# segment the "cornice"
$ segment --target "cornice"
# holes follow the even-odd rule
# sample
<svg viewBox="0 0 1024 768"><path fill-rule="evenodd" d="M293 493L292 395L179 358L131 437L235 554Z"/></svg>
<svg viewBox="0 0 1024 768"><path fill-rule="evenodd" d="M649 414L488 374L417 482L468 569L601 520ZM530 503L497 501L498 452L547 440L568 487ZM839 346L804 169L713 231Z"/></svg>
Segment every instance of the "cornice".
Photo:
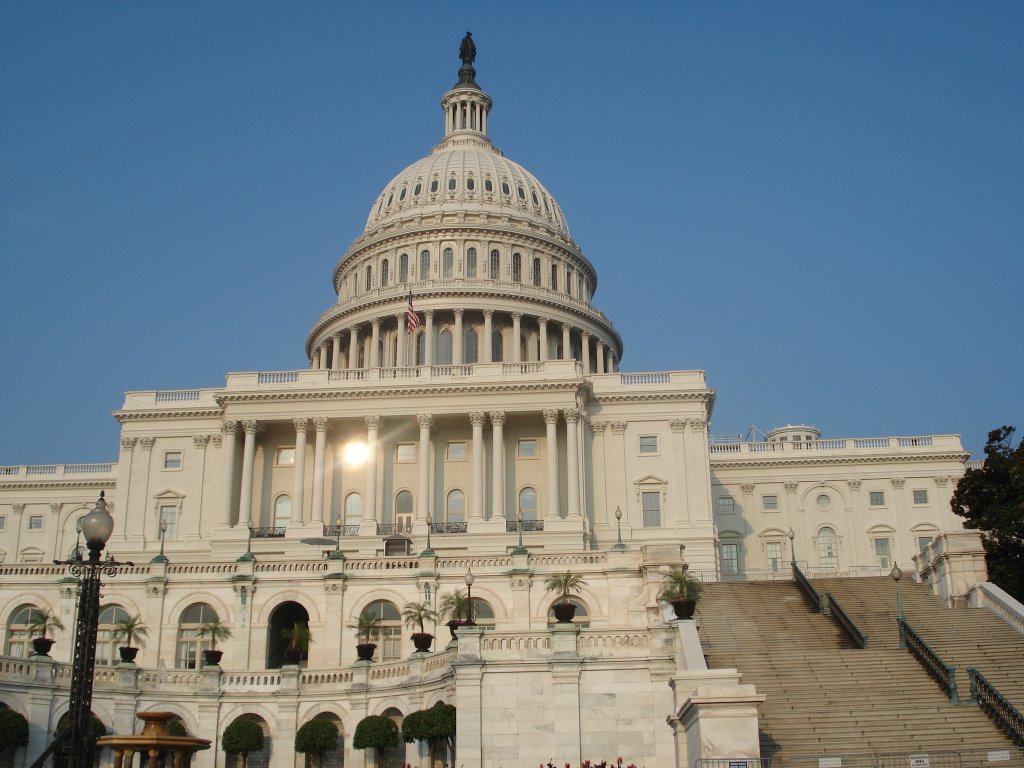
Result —
<svg viewBox="0 0 1024 768"><path fill-rule="evenodd" d="M917 454L878 454L847 456L825 456L815 457L805 456L789 458L743 460L710 458L709 464L711 469L787 467L801 466L846 465L889 463L923 463L933 461L954 461L963 462L970 454L966 452L949 452L945 453Z"/></svg>
<svg viewBox="0 0 1024 768"><path fill-rule="evenodd" d="M507 383L495 384L461 384L457 386L444 385L435 387L386 387L353 389L261 392L245 392L225 394L217 397L217 402L225 406L240 403L309 402L348 400L353 399L394 400L412 397L433 398L484 394L513 395L534 392L555 392L576 393L584 388L583 382L577 381L557 381L511 385Z"/></svg>
<svg viewBox="0 0 1024 768"><path fill-rule="evenodd" d="M609 404L621 404L663 402L711 402L714 398L714 393L706 391L693 392L635 393L591 395L590 402L602 405Z"/></svg>
<svg viewBox="0 0 1024 768"><path fill-rule="evenodd" d="M132 411L119 410L112 413L115 418L121 424L131 421L150 421L170 419L183 420L198 420L222 417L223 411L219 409L204 409L202 410L176 410Z"/></svg>
<svg viewBox="0 0 1024 768"><path fill-rule="evenodd" d="M104 479L98 479L80 480L76 479L62 480L46 480L17 482L4 480L0 482L0 490L65 490L71 488L94 489L115 489L117 484L113 476Z"/></svg>

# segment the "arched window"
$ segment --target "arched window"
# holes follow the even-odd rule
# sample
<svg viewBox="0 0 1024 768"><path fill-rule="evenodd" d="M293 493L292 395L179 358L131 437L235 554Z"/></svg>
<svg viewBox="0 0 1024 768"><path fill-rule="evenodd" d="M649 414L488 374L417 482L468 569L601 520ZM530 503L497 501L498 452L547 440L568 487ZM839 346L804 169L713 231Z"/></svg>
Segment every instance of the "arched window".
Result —
<svg viewBox="0 0 1024 768"><path fill-rule="evenodd" d="M399 530L405 531L411 533L412 529L413 501L413 495L408 491L400 491L396 497L395 502L395 523L399 526Z"/></svg>
<svg viewBox="0 0 1024 768"><path fill-rule="evenodd" d="M464 362L470 364L478 362L478 336L477 331L473 328L469 328L465 330L464 350Z"/></svg>
<svg viewBox="0 0 1024 768"><path fill-rule="evenodd" d="M539 258L533 258L533 265L531 273L532 284L539 287L541 284L541 262Z"/></svg>
<svg viewBox="0 0 1024 768"><path fill-rule="evenodd" d="M500 278L500 255L499 250L495 249L490 252L489 278L496 280Z"/></svg>
<svg viewBox="0 0 1024 768"><path fill-rule="evenodd" d="M585 604L577 598L569 598L568 602L576 606L576 610L572 622L575 626L582 628L588 628L590 624L589 612ZM553 607L549 607L547 617L548 625L556 624Z"/></svg>
<svg viewBox="0 0 1024 768"><path fill-rule="evenodd" d="M817 548L819 563L822 568L838 569L838 543L836 533L834 529L830 527L824 527L818 530L817 539Z"/></svg>
<svg viewBox="0 0 1024 768"><path fill-rule="evenodd" d="M101 609L99 613L96 646L96 664L107 666L116 664L120 659L117 649L120 645L130 645L124 638L114 642L113 637L116 623L129 618L128 612L122 607L118 605L110 605Z"/></svg>
<svg viewBox="0 0 1024 768"><path fill-rule="evenodd" d="M390 269L389 260L385 259L382 261L381 268L380 277L381 283L381 287L384 288L388 286L389 278L389 273Z"/></svg>
<svg viewBox="0 0 1024 768"><path fill-rule="evenodd" d="M425 331L421 331L415 335L415 361L416 365L421 366L426 364L424 359L425 353Z"/></svg>
<svg viewBox="0 0 1024 768"><path fill-rule="evenodd" d="M492 362L502 362L504 358L503 353L503 338L501 330L494 330L492 333Z"/></svg>
<svg viewBox="0 0 1024 768"><path fill-rule="evenodd" d="M5 655L15 657L27 657L31 649L29 627L39 609L32 605L22 605L15 609L10 616L7 623L7 638Z"/></svg>
<svg viewBox="0 0 1024 768"><path fill-rule="evenodd" d="M453 252L451 248L444 248L442 255L442 278L449 278L453 277Z"/></svg>
<svg viewBox="0 0 1024 768"><path fill-rule="evenodd" d="M368 265L365 269L365 290L369 292L372 288L372 266Z"/></svg>
<svg viewBox="0 0 1024 768"><path fill-rule="evenodd" d="M428 280L430 276L431 257L429 251L425 250L421 252L420 256L419 279L422 280Z"/></svg>
<svg viewBox="0 0 1024 768"><path fill-rule="evenodd" d="M355 525L359 525L362 517L361 508L361 496L357 493L350 493L345 497L344 512L345 526Z"/></svg>
<svg viewBox="0 0 1024 768"><path fill-rule="evenodd" d="M472 597L471 615L478 626L487 627L494 627L495 623L495 615L492 607L483 598Z"/></svg>
<svg viewBox="0 0 1024 768"><path fill-rule="evenodd" d="M512 280L515 282L521 282L522 278L521 271L521 255L518 253L514 253L512 257Z"/></svg>
<svg viewBox="0 0 1024 768"><path fill-rule="evenodd" d="M519 493L518 511L522 514L523 521L530 520L534 521L537 519L538 507L538 498L536 490L531 487L524 487Z"/></svg>
<svg viewBox="0 0 1024 768"><path fill-rule="evenodd" d="M438 364L443 365L451 365L453 357L452 346L452 332L446 329L442 331L439 335Z"/></svg>
<svg viewBox="0 0 1024 768"><path fill-rule="evenodd" d="M739 574L741 570L740 557L740 540L734 535L732 536L723 536L719 544L720 564L721 576L725 577Z"/></svg>
<svg viewBox="0 0 1024 768"><path fill-rule="evenodd" d="M404 253L399 256L399 262L398 283L406 283L408 280L408 271L409 263L408 254Z"/></svg>
<svg viewBox="0 0 1024 768"><path fill-rule="evenodd" d="M466 255L466 276L469 278L477 278L477 252L475 248L468 248Z"/></svg>
<svg viewBox="0 0 1024 768"><path fill-rule="evenodd" d="M286 527L290 522L292 515L292 498L287 494L282 494L276 498L274 505L274 512L273 525L276 527Z"/></svg>
<svg viewBox="0 0 1024 768"><path fill-rule="evenodd" d="M202 651L211 648L211 640L208 636L200 638L199 629L204 624L217 621L219 617L212 607L204 603L195 603L188 607L181 615L178 626L176 655L175 660L176 668L191 669L198 668Z"/></svg>
<svg viewBox="0 0 1024 768"><path fill-rule="evenodd" d="M565 293L572 296L572 285L573 281L574 273L572 268L566 267Z"/></svg>
<svg viewBox="0 0 1024 768"><path fill-rule="evenodd" d="M391 338L388 345L389 356L386 364L382 359L382 367L392 366L397 368L398 362L398 338L402 330L400 324L395 333Z"/></svg>
<svg viewBox="0 0 1024 768"><path fill-rule="evenodd" d="M552 264L550 271L550 286L551 290L556 291L558 290L558 264Z"/></svg>
<svg viewBox="0 0 1024 768"><path fill-rule="evenodd" d="M448 191L455 191L457 187L457 182L455 177L451 177L448 182Z"/></svg>
<svg viewBox="0 0 1024 768"><path fill-rule="evenodd" d="M380 657L382 661L398 660L401 655L401 618L398 609L392 602L385 600L374 600L362 611L362 615L373 616L381 621L381 633L379 638L380 652Z"/></svg>
<svg viewBox="0 0 1024 768"><path fill-rule="evenodd" d="M455 489L448 493L446 501L446 518L447 522L465 522L465 495L462 490Z"/></svg>

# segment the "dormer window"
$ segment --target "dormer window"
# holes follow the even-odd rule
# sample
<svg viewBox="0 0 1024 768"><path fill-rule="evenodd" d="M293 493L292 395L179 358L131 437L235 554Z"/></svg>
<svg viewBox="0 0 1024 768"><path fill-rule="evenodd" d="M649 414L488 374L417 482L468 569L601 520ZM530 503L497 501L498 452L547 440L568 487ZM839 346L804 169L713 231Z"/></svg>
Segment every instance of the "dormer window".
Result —
<svg viewBox="0 0 1024 768"><path fill-rule="evenodd" d="M475 182L472 176L467 178L466 183L467 190L472 191L475 189Z"/></svg>
<svg viewBox="0 0 1024 768"><path fill-rule="evenodd" d="M419 196L421 192L422 188L422 185L418 182L414 188L414 196Z"/></svg>
<svg viewBox="0 0 1024 768"><path fill-rule="evenodd" d="M448 190L453 191L456 189L457 185L456 179L454 177L449 179L448 184Z"/></svg>
<svg viewBox="0 0 1024 768"><path fill-rule="evenodd" d="M430 190L432 192L437 192L438 190L438 182L435 178L431 183Z"/></svg>
<svg viewBox="0 0 1024 768"><path fill-rule="evenodd" d="M518 195L521 200L525 200L526 199L525 192L522 186L521 185L517 187Z"/></svg>
<svg viewBox="0 0 1024 768"><path fill-rule="evenodd" d="M403 187L401 191L400 192L399 200L400 202L404 200L406 196L407 189Z"/></svg>
<svg viewBox="0 0 1024 768"><path fill-rule="evenodd" d="M506 195L506 196L510 195L510 190L509 186L506 181L505 183L503 180L502 185L502 194Z"/></svg>
<svg viewBox="0 0 1024 768"><path fill-rule="evenodd" d="M390 207L392 203L393 199L393 192L391 195L390 193L387 202L387 206Z"/></svg>
<svg viewBox="0 0 1024 768"><path fill-rule="evenodd" d="M489 179L485 179L484 183L484 187L486 192L493 192L493 182Z"/></svg>

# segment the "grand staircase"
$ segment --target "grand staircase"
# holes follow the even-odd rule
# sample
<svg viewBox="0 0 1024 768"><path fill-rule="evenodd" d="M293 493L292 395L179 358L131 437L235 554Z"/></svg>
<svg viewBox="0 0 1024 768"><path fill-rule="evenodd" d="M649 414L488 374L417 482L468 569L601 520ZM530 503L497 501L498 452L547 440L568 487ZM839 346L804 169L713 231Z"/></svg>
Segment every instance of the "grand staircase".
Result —
<svg viewBox="0 0 1024 768"><path fill-rule="evenodd" d="M696 618L709 668L734 667L767 698L760 708L761 756L781 765L792 756L846 753L922 752L1010 748L1013 744L976 705L955 705L907 651L898 647L895 584L887 577L816 581L817 590L831 592L870 640L867 649L857 649L831 618L811 611L804 596L793 582L707 583ZM976 638L960 647L960 656L950 655L948 663L977 666L998 688L1014 669L1000 666L1016 652L1018 665L1024 654L1024 638L992 634L991 656L972 657L975 641L980 645L986 632L972 627L982 611L944 610L924 588L904 581L905 611L912 626L940 653L956 644L956 637ZM948 639L948 646L929 638L933 623L924 624L926 613ZM962 702L970 697L964 674ZM983 659L990 659L991 677ZM1005 654L993 646L1007 645Z"/></svg>

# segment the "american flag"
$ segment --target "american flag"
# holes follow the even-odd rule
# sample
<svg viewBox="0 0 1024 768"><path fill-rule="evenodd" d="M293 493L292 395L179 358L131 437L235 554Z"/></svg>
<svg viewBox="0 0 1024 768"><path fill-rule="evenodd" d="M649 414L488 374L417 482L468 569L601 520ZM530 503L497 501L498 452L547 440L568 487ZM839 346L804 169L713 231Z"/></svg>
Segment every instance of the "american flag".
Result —
<svg viewBox="0 0 1024 768"><path fill-rule="evenodd" d="M407 332L411 334L420 326L420 321L418 315L414 309L413 302L412 292L410 289L406 317Z"/></svg>

